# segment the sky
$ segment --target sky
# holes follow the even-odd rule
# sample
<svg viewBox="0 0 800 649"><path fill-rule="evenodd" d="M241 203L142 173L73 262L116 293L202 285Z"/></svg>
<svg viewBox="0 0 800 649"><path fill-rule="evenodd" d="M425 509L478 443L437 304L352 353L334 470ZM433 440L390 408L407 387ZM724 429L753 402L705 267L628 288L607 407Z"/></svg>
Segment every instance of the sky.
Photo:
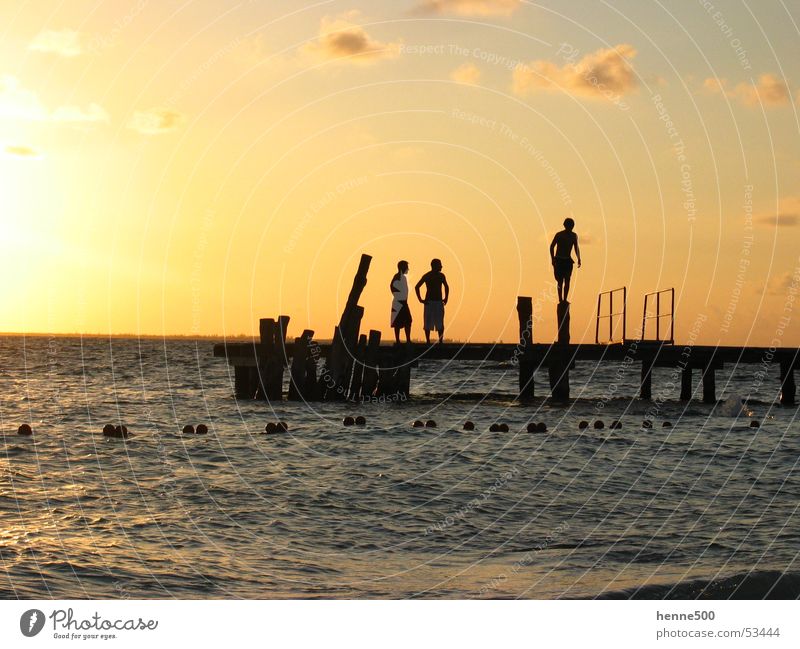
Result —
<svg viewBox="0 0 800 649"><path fill-rule="evenodd" d="M800 346L800 136L800 2L784 0L651 1L397 0L348 1L72 0L0 0L0 269L3 273L0 331L21 332L230 336L258 332L258 318L290 315L290 337L309 327L320 338L331 337L362 253L372 255L362 328L390 332L390 281L399 259L409 260L412 286L438 256L453 292L446 317L448 339L511 342L517 337L516 296L532 296L536 314L534 341L551 342L555 335L555 292L548 246L566 216L574 219L583 257L570 293L573 341L594 342L597 293L626 286L628 337L639 337L645 293L675 288L675 342ZM422 337L422 306L412 299L415 338Z"/></svg>

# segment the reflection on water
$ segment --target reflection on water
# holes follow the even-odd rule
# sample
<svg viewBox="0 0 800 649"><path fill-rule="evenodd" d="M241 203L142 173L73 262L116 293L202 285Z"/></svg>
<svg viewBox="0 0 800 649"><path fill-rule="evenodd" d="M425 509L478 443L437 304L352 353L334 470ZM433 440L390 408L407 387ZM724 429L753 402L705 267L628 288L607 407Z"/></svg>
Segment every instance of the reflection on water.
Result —
<svg viewBox="0 0 800 649"><path fill-rule="evenodd" d="M517 378L511 365L429 362L418 369L411 389L423 397L404 404L276 404L233 401L228 366L212 357L209 342L0 338L0 414L3 434L0 456L0 552L5 570L0 575L0 595L7 597L197 597L582 597L645 585L724 577L752 571L797 572L800 445L795 410L774 406L778 376L757 385L750 408L763 427L750 429L747 419L716 415L702 403L682 404L657 391L669 382L668 370L656 370L653 395L671 400L649 404L620 398L635 394L639 371L580 364L572 377L573 393L581 397L569 408L550 407L540 399L523 407L509 399ZM754 367L743 366L717 380L723 396L752 393ZM599 415L607 422L621 417L624 429L578 431L578 421ZM136 436L127 442L98 435L105 422L124 423ZM267 436L260 433L266 422L287 420L289 433ZM368 417L366 428L343 428L341 418L357 412ZM209 423L208 436L181 436L186 424ZM547 421L548 434L521 433L529 421ZM413 419L436 419L437 429L412 429ZM488 425L499 420L509 424L511 433L487 433ZM22 421L34 425L32 439L14 434ZM653 430L639 429L644 416L655 419ZM465 418L476 422L475 432L460 431ZM664 418L676 424L671 430L659 427ZM471 400L451 397L454 392L472 394Z"/></svg>

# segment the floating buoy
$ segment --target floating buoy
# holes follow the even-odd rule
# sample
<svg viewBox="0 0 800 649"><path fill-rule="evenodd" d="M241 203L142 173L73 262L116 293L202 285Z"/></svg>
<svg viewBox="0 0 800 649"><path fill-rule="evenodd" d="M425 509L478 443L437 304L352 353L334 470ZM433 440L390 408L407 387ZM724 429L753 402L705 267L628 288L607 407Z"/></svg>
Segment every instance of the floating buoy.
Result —
<svg viewBox="0 0 800 649"><path fill-rule="evenodd" d="M489 428L489 432L499 432L500 429L498 424L496 423L492 423Z"/></svg>
<svg viewBox="0 0 800 649"><path fill-rule="evenodd" d="M668 421L664 421L662 424L662 427L665 428L670 428L674 425L672 423Z"/></svg>
<svg viewBox="0 0 800 649"><path fill-rule="evenodd" d="M195 432L194 426L188 424L183 427L182 432L184 434L194 434Z"/></svg>
<svg viewBox="0 0 800 649"><path fill-rule="evenodd" d="M363 416L358 415L355 419L355 424L361 426L366 425L366 420L364 416Z"/></svg>
<svg viewBox="0 0 800 649"><path fill-rule="evenodd" d="M346 426L350 426L354 425L355 421L355 419L351 416L346 416L343 420L343 425Z"/></svg>
<svg viewBox="0 0 800 649"><path fill-rule="evenodd" d="M583 420L579 422L578 427L582 430L588 428L589 424L587 421Z"/></svg>
<svg viewBox="0 0 800 649"><path fill-rule="evenodd" d="M277 432L277 426L274 422L270 422L266 424L265 429L265 433L269 433L271 434Z"/></svg>
<svg viewBox="0 0 800 649"><path fill-rule="evenodd" d="M195 432L198 434L203 435L208 433L208 428L205 424L202 424L198 425Z"/></svg>
<svg viewBox="0 0 800 649"><path fill-rule="evenodd" d="M537 432L537 430L538 424L534 422L529 422L531 423L528 423L526 428L527 432L532 433Z"/></svg>
<svg viewBox="0 0 800 649"><path fill-rule="evenodd" d="M102 432L104 436L113 436L115 432L115 427L111 424L106 424L103 429Z"/></svg>
<svg viewBox="0 0 800 649"><path fill-rule="evenodd" d="M289 431L288 430L288 424L282 421L277 423L277 427L280 431L285 432Z"/></svg>
<svg viewBox="0 0 800 649"><path fill-rule="evenodd" d="M502 423L498 425L498 432L509 432L509 428L507 424L503 423Z"/></svg>
<svg viewBox="0 0 800 649"><path fill-rule="evenodd" d="M536 424L536 432L547 432L547 426L545 422L540 422Z"/></svg>
<svg viewBox="0 0 800 649"><path fill-rule="evenodd" d="M621 423L617 420L615 420L611 422L610 427L612 429L621 429L622 427Z"/></svg>
<svg viewBox="0 0 800 649"><path fill-rule="evenodd" d="M468 421L464 423L463 428L465 430L470 431L474 430L475 426L473 422L472 421Z"/></svg>
<svg viewBox="0 0 800 649"><path fill-rule="evenodd" d="M594 428L597 429L603 429L604 427L604 422L601 420L596 420L594 423Z"/></svg>
<svg viewBox="0 0 800 649"><path fill-rule="evenodd" d="M33 434L33 430L29 424L23 424L18 427L18 432L17 430L18 435L29 436Z"/></svg>
<svg viewBox="0 0 800 649"><path fill-rule="evenodd" d="M758 428L761 426L760 425L759 421L755 420L751 420L749 426L752 428Z"/></svg>
<svg viewBox="0 0 800 649"><path fill-rule="evenodd" d="M421 428L425 427L425 423L420 420L415 420L412 425L415 428Z"/></svg>
<svg viewBox="0 0 800 649"><path fill-rule="evenodd" d="M652 421L648 419L644 419L642 423L642 428L652 428Z"/></svg>
<svg viewBox="0 0 800 649"><path fill-rule="evenodd" d="M437 423L433 420L428 420L427 422L426 420L425 427L428 428L435 428L437 427Z"/></svg>

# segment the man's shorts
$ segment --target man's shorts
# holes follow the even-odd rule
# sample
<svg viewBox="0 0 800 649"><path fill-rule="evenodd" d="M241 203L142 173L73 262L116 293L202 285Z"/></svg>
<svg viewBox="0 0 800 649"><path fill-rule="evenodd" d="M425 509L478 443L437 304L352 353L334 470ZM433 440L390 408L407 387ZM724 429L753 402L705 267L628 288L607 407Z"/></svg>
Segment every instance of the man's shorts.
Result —
<svg viewBox="0 0 800 649"><path fill-rule="evenodd" d="M570 258L569 259L556 257L553 263L555 280L559 282L570 278L573 270L574 261Z"/></svg>
<svg viewBox="0 0 800 649"><path fill-rule="evenodd" d="M426 301L424 308L424 329L429 331L434 330L440 332L444 332L444 305L442 301Z"/></svg>

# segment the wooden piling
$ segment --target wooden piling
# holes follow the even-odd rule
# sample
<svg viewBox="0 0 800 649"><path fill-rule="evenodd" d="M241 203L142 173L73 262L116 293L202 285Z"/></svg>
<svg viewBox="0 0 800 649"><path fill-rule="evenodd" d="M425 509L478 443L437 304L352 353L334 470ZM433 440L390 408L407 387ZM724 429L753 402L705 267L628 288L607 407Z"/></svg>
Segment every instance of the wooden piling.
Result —
<svg viewBox="0 0 800 649"><path fill-rule="evenodd" d="M570 396L569 371L572 360L569 349L570 334L569 330L570 324L569 303L563 300L557 307L558 339L549 352L548 372L551 391L551 400L564 402L569 400Z"/></svg>
<svg viewBox="0 0 800 649"><path fill-rule="evenodd" d="M780 400L781 405L786 406L791 406L795 405L796 399L796 388L794 372L794 359L788 360L780 360L780 379L781 383Z"/></svg>
<svg viewBox="0 0 800 649"><path fill-rule="evenodd" d="M519 365L519 398L525 399L534 398L534 380L535 364L531 358L531 354L533 335L533 317L532 297L517 297L517 309L519 321L519 354L517 358Z"/></svg>
<svg viewBox="0 0 800 649"><path fill-rule="evenodd" d="M703 388L703 402L708 403L716 403L717 400L715 391L716 387L715 378L715 367L710 363L703 368L702 380Z"/></svg>
<svg viewBox="0 0 800 649"><path fill-rule="evenodd" d="M364 334L360 334L355 353L355 357L353 365L352 377L349 392L349 399L354 400L358 400L361 395L361 388L363 383L364 371L364 363L366 355L367 341L367 336Z"/></svg>
<svg viewBox="0 0 800 649"><path fill-rule="evenodd" d="M326 373L325 398L341 399L345 397L349 383L348 368L352 368L352 356L357 342L360 323L364 309L357 304L367 282L367 274L372 257L363 253L338 326L335 328Z"/></svg>
<svg viewBox="0 0 800 649"><path fill-rule="evenodd" d="M685 401L691 400L693 391L692 384L692 368L688 365L681 370L681 385L680 400Z"/></svg>
<svg viewBox="0 0 800 649"><path fill-rule="evenodd" d="M563 301L557 305L558 338L557 337L558 344L567 345L570 343L570 303Z"/></svg>
<svg viewBox="0 0 800 649"><path fill-rule="evenodd" d="M314 334L313 330L304 330L300 337L295 338L290 375L290 379L288 395L288 399L293 400L309 400L309 396L306 394L307 358L309 351L309 346Z"/></svg>
<svg viewBox="0 0 800 649"><path fill-rule="evenodd" d="M268 395L270 379L270 373L274 371L270 365L272 363L275 350L275 331L276 323L273 318L260 318L259 323L260 344L256 362L257 374L257 379L255 393L253 396L257 399L267 399Z"/></svg>
<svg viewBox="0 0 800 649"><path fill-rule="evenodd" d="M378 381L379 354L380 350L381 332L377 330L370 330L369 335L365 359L365 365L361 394L363 398L368 398L373 396L376 390Z"/></svg>
<svg viewBox="0 0 800 649"><path fill-rule="evenodd" d="M234 365L234 393L237 399L248 399L252 398L254 393L251 389L250 379L251 367L243 365Z"/></svg>

